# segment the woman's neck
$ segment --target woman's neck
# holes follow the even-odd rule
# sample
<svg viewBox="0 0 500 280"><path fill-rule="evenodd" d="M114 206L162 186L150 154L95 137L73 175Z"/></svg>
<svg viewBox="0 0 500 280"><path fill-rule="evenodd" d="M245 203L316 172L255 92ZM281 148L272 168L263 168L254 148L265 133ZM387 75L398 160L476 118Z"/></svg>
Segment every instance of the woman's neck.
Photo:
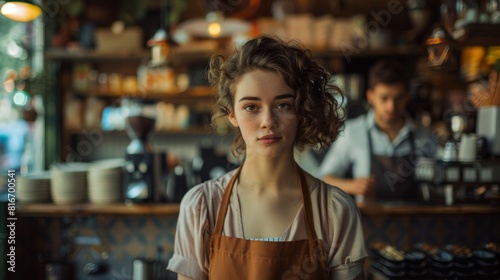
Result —
<svg viewBox="0 0 500 280"><path fill-rule="evenodd" d="M287 157L271 158L264 158L257 156L247 156L243 164L241 172L239 176L239 187L249 188L259 192L263 192L267 191L278 192L298 185L298 176L297 178L298 167L293 158L293 154Z"/></svg>

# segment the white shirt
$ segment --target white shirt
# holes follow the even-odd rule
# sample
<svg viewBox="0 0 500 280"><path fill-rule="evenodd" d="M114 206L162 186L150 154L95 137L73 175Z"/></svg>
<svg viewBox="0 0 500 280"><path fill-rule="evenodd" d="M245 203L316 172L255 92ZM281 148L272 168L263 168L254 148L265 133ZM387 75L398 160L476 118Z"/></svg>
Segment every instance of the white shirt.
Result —
<svg viewBox="0 0 500 280"><path fill-rule="evenodd" d="M371 161L368 137L368 130L372 139L373 153L376 155L393 156L399 156L408 155L412 153L417 156L433 157L437 156L440 150L440 146L438 141L434 134L428 128L418 128L413 125L409 117L407 117L404 125L397 135L395 139L391 142L388 136L376 126L373 111L369 111L366 115L362 115L354 119L347 121L344 130L339 136L336 142L332 144L321 164L318 173L318 179L328 175L333 175L337 177L344 177L351 167L353 178L370 176L371 165ZM415 149L413 152L409 135L410 130L413 134Z"/></svg>

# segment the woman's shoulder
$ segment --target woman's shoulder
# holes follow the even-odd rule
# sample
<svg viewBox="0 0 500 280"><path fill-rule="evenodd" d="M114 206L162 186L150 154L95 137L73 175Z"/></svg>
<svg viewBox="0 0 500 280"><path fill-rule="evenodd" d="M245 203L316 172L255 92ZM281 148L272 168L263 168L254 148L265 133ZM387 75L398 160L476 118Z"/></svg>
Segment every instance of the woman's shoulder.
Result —
<svg viewBox="0 0 500 280"><path fill-rule="evenodd" d="M330 185L323 181L319 179L317 179L316 185L319 192L324 199L328 201L328 205L333 208L337 211L341 210L345 210L349 211L357 208L357 204L356 206L354 199L348 194L344 191L338 187Z"/></svg>

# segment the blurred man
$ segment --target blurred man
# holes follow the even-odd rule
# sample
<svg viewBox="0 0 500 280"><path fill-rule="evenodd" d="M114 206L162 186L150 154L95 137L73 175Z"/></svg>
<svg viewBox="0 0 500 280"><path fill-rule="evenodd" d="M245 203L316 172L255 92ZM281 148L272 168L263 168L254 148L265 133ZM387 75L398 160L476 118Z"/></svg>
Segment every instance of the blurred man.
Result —
<svg viewBox="0 0 500 280"><path fill-rule="evenodd" d="M413 177L416 158L420 156L433 156L438 148L438 141L429 129L415 126L406 113L405 108L410 98L408 80L403 66L394 61L378 61L369 71L367 97L371 110L366 114L347 121L344 132L334 144L327 153L319 169L318 176L331 185L339 187L351 195L385 201L406 200L416 200L419 196L418 187Z"/></svg>

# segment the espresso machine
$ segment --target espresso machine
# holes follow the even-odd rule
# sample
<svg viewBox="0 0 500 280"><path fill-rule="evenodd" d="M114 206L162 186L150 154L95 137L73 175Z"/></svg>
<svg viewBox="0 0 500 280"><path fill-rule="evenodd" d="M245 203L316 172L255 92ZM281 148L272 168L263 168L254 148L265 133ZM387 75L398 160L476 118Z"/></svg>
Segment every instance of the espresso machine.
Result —
<svg viewBox="0 0 500 280"><path fill-rule="evenodd" d="M415 178L419 182L425 201L429 202L444 203L448 205L459 203L489 203L496 204L500 203L500 159L495 155L494 150L487 140L487 134L478 129L478 133L467 133L467 115L456 114L450 117L450 130L452 134L444 148L441 159L431 158L419 158L415 163ZM483 121L476 126L485 125ZM497 123L493 121L489 123Z"/></svg>
<svg viewBox="0 0 500 280"><path fill-rule="evenodd" d="M149 140L155 127L156 119L156 105L142 101L130 99L122 99L121 106L124 114L126 131L131 141L126 150L125 161L123 169L124 179L124 198L127 203L135 203L162 202L165 198L165 188L168 175L167 160L167 156L165 152L155 152Z"/></svg>

